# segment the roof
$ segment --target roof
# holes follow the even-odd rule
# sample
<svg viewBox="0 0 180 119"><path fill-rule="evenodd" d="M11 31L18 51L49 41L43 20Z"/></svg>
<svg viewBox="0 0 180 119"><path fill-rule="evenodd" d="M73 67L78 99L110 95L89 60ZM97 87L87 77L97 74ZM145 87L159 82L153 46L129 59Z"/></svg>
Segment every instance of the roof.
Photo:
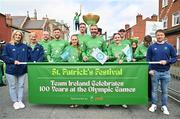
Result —
<svg viewBox="0 0 180 119"><path fill-rule="evenodd" d="M46 21L47 20L28 20L24 25L24 27L22 28L27 29L43 29L44 25Z"/></svg>
<svg viewBox="0 0 180 119"><path fill-rule="evenodd" d="M12 16L12 25L16 27L21 28L27 18L26 16Z"/></svg>

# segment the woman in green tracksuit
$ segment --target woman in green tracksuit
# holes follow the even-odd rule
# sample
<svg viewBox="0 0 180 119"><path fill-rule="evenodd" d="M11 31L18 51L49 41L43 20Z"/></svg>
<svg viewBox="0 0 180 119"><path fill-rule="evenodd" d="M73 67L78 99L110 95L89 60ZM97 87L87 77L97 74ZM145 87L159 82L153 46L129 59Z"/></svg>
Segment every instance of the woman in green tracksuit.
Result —
<svg viewBox="0 0 180 119"><path fill-rule="evenodd" d="M67 60L69 61L67 62L80 62L81 53L79 41L77 35L72 35L71 38L70 45L64 50L69 50L69 55Z"/></svg>
<svg viewBox="0 0 180 119"><path fill-rule="evenodd" d="M117 62L121 64L122 62L126 61L126 56L123 51L123 50L126 46L126 44L121 44L122 41L120 35L117 33L115 33L113 37L114 43L110 44L107 51L107 53L108 51L109 61L113 62Z"/></svg>
<svg viewBox="0 0 180 119"><path fill-rule="evenodd" d="M69 46L65 49L70 51L69 52L68 59L67 58L68 62L79 62L80 61L81 53L80 47L79 40L77 36L78 35L72 35L71 37L70 46ZM75 104L74 104L69 106L72 108L75 108L79 106Z"/></svg>
<svg viewBox="0 0 180 119"><path fill-rule="evenodd" d="M152 37L148 35L144 37L143 43L138 46L136 50L135 49L134 57L136 60L137 61L142 61L140 62L146 61L146 53L149 46L152 40Z"/></svg>

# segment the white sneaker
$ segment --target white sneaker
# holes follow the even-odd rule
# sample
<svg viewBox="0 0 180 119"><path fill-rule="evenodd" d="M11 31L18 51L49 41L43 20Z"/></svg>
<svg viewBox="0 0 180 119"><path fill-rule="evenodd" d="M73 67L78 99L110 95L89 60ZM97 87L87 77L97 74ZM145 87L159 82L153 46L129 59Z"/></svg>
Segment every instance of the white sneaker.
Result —
<svg viewBox="0 0 180 119"><path fill-rule="evenodd" d="M153 103L149 109L150 112L155 112L157 108L157 105L154 104Z"/></svg>
<svg viewBox="0 0 180 119"><path fill-rule="evenodd" d="M128 108L128 106L124 104L121 106L126 109Z"/></svg>
<svg viewBox="0 0 180 119"><path fill-rule="evenodd" d="M23 102L19 101L21 102L18 102L19 108L21 108L21 109L25 108L25 104L24 106Z"/></svg>
<svg viewBox="0 0 180 119"><path fill-rule="evenodd" d="M166 106L162 106L161 109L165 115L169 115L170 114Z"/></svg>
<svg viewBox="0 0 180 119"><path fill-rule="evenodd" d="M16 101L13 105L14 109L16 110L20 109L18 101L17 103Z"/></svg>

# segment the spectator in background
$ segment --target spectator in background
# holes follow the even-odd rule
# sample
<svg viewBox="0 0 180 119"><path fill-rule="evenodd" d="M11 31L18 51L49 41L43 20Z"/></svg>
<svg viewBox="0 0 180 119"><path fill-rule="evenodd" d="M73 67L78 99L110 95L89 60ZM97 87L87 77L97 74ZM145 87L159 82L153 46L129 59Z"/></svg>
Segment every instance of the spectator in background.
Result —
<svg viewBox="0 0 180 119"><path fill-rule="evenodd" d="M23 44L23 33L20 31L15 31L17 30L13 31L12 36L10 42L5 45L2 55L3 59L6 64L6 78L8 83L10 96L13 103L13 105L14 109L18 109L25 108L25 104L21 101L23 101L23 99L24 83L26 78L27 70L27 65L25 64L21 64L21 62L28 62L30 57L29 54L29 47L25 44Z"/></svg>

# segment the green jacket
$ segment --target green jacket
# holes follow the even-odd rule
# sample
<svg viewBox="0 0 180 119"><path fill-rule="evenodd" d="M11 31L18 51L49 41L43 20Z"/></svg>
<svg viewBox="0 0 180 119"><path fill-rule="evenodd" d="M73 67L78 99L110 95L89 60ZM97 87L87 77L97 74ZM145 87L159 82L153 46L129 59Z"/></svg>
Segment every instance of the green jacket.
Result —
<svg viewBox="0 0 180 119"><path fill-rule="evenodd" d="M48 49L48 53L47 51L48 56L49 57L47 57L49 62L62 62L62 60L60 56L63 52L64 50L69 44L67 40L59 39L54 39L50 41L49 40Z"/></svg>
<svg viewBox="0 0 180 119"><path fill-rule="evenodd" d="M146 57L147 47L144 46L144 44L140 44L137 48L134 54L135 59L138 61L146 61Z"/></svg>
<svg viewBox="0 0 180 119"><path fill-rule="evenodd" d="M70 52L68 58L68 62L80 62L80 58L81 54L80 48L78 49L77 47L73 46L69 45L71 46L66 47L65 51L66 49L70 49L69 52Z"/></svg>
<svg viewBox="0 0 180 119"><path fill-rule="evenodd" d="M97 36L94 38L90 37L89 39L85 41L82 49L82 54L83 58L85 56L87 56L89 60L87 61L90 62L97 62L97 60L91 56L91 55L93 48L98 48L103 52L106 54L107 54L107 47L106 43L102 37Z"/></svg>
<svg viewBox="0 0 180 119"><path fill-rule="evenodd" d="M110 44L107 51L108 52L109 60L109 61L114 62L118 62L119 60L126 61L126 56L123 51L123 50L126 46L128 44L121 44L117 45L114 43L112 44ZM119 58L115 58L115 56L118 52L119 56Z"/></svg>
<svg viewBox="0 0 180 119"><path fill-rule="evenodd" d="M41 39L38 43L43 46L44 52L44 61L47 62L48 62L47 56L48 48L48 43L50 42L43 39Z"/></svg>
<svg viewBox="0 0 180 119"><path fill-rule="evenodd" d="M83 48L83 45L86 40L90 39L90 36L86 34L84 35L78 34L77 36L79 40L80 48Z"/></svg>
<svg viewBox="0 0 180 119"><path fill-rule="evenodd" d="M122 40L121 44L128 44L131 48L131 44L130 40L126 39Z"/></svg>

